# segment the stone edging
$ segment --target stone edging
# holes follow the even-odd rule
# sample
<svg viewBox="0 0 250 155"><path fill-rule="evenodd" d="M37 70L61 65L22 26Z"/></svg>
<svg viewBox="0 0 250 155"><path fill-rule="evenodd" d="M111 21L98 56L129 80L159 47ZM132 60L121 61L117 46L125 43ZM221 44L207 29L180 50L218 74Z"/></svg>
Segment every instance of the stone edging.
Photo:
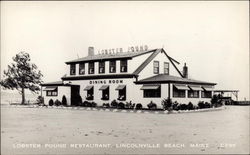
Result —
<svg viewBox="0 0 250 155"><path fill-rule="evenodd" d="M105 108L83 107L74 107L52 106L47 106L29 105L8 105L7 107L25 108L34 108L51 109L60 109L69 110L67 109L74 110L79 110L92 111L96 111L113 112L130 113L142 113L149 114L147 113L156 114L176 114L187 113L191 113L215 111L226 109L227 108L223 106L218 108L210 108L204 109L188 110L172 111L170 112L166 110L167 111L159 111L141 110L123 109L113 109Z"/></svg>

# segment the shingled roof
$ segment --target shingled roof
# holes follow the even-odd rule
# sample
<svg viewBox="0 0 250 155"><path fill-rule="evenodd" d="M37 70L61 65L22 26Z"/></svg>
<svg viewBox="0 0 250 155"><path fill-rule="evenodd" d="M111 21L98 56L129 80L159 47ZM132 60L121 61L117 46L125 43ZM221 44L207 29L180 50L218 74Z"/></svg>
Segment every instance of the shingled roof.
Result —
<svg viewBox="0 0 250 155"><path fill-rule="evenodd" d="M140 80L134 83L140 84L153 83L177 83L190 84L194 84L211 85L216 85L216 83L207 82L203 81L200 81L192 79L185 78L174 76L163 74L159 74L145 79Z"/></svg>
<svg viewBox="0 0 250 155"><path fill-rule="evenodd" d="M105 60L118 59L131 58L142 55L148 53L156 51L158 49L154 49L152 50L136 52L124 52L112 54L101 54L90 56L88 56L81 58L66 62L66 64L75 63L90 61Z"/></svg>

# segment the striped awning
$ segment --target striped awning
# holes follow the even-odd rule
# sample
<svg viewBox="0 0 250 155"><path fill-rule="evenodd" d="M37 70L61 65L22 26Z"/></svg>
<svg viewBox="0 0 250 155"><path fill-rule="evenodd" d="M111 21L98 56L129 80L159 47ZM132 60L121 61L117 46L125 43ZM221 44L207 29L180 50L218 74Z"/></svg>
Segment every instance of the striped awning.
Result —
<svg viewBox="0 0 250 155"><path fill-rule="evenodd" d="M90 86L86 86L84 89L85 91L89 90L93 88L93 86L89 85Z"/></svg>
<svg viewBox="0 0 250 155"><path fill-rule="evenodd" d="M159 88L161 86L159 85L143 85L141 88L141 90L155 90Z"/></svg>
<svg viewBox="0 0 250 155"><path fill-rule="evenodd" d="M189 84L190 89L193 90L197 91L204 90L199 86L190 86Z"/></svg>
<svg viewBox="0 0 250 155"><path fill-rule="evenodd" d="M114 90L123 90L126 86L127 85L120 85Z"/></svg>
<svg viewBox="0 0 250 155"><path fill-rule="evenodd" d="M174 87L175 87L179 90L189 90L189 88L185 85L174 85Z"/></svg>
<svg viewBox="0 0 250 155"><path fill-rule="evenodd" d="M52 87L54 86L46 86L48 87L44 87L46 88L42 90L47 91L53 91L57 89L57 87L56 86Z"/></svg>
<svg viewBox="0 0 250 155"><path fill-rule="evenodd" d="M109 85L104 85L100 87L99 90L105 90L110 87L109 86Z"/></svg>
<svg viewBox="0 0 250 155"><path fill-rule="evenodd" d="M202 88L206 91L212 91L214 89L212 87L206 86L202 86Z"/></svg>

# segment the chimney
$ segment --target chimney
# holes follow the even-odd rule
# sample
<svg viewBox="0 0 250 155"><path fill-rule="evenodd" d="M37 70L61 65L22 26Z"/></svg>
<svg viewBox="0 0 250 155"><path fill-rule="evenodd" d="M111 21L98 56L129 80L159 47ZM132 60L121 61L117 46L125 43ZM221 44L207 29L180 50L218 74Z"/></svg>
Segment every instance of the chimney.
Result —
<svg viewBox="0 0 250 155"><path fill-rule="evenodd" d="M184 78L188 78L188 66L187 68L186 63L184 63L183 72L183 76Z"/></svg>
<svg viewBox="0 0 250 155"><path fill-rule="evenodd" d="M94 56L94 47L88 47L88 56Z"/></svg>

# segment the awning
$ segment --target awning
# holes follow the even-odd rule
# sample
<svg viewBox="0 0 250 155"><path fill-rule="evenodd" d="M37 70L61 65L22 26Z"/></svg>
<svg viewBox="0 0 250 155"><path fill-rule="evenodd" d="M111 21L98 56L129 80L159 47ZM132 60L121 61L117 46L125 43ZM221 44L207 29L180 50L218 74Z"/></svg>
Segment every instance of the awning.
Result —
<svg viewBox="0 0 250 155"><path fill-rule="evenodd" d="M202 88L206 91L212 91L214 89L211 87L202 86Z"/></svg>
<svg viewBox="0 0 250 155"><path fill-rule="evenodd" d="M100 87L99 90L104 90L110 87L108 86L110 85L104 85Z"/></svg>
<svg viewBox="0 0 250 155"><path fill-rule="evenodd" d="M126 86L127 85L120 85L114 90L123 90Z"/></svg>
<svg viewBox="0 0 250 155"><path fill-rule="evenodd" d="M93 88L93 86L89 85L90 86L86 86L84 89L85 91L89 90Z"/></svg>
<svg viewBox="0 0 250 155"><path fill-rule="evenodd" d="M161 86L159 85L143 85L141 88L141 90L153 90L151 89L155 90L159 88Z"/></svg>
<svg viewBox="0 0 250 155"><path fill-rule="evenodd" d="M44 87L46 88L42 90L45 91L53 91L57 89L57 87L53 86L55 87L49 86L51 87L47 86L49 87Z"/></svg>
<svg viewBox="0 0 250 155"><path fill-rule="evenodd" d="M189 90L189 88L185 85L173 85L179 90Z"/></svg>
<svg viewBox="0 0 250 155"><path fill-rule="evenodd" d="M203 90L201 87L197 86L190 86L189 84L189 87L193 90L198 91Z"/></svg>

